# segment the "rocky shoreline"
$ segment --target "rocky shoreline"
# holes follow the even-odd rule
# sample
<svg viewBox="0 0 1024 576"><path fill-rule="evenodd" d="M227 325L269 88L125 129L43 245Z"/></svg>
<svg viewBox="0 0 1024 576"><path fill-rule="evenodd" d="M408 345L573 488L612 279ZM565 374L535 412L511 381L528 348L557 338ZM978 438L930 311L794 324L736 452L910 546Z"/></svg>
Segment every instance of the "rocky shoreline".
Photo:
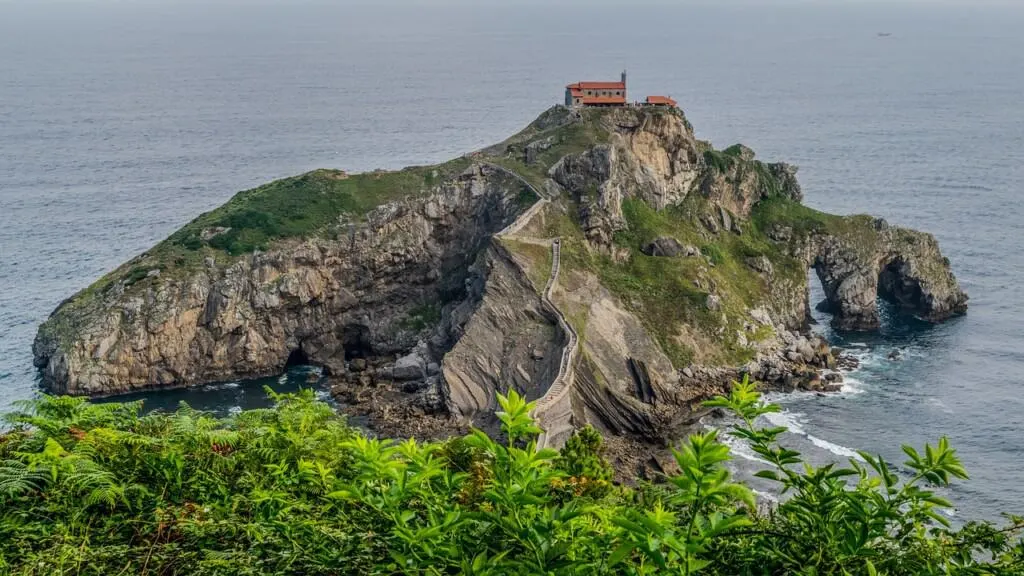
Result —
<svg viewBox="0 0 1024 576"><path fill-rule="evenodd" d="M243 193L63 303L40 329L33 347L45 387L58 393L96 396L278 374L291 363L322 365L335 399L383 436L444 437L472 426L495 431L496 394L514 389L534 401L548 394L565 358L573 359L559 390L560 407L547 425L566 432L589 424L604 432L625 476L646 475L667 465L657 459L706 412L701 404L747 374L770 390L833 393L842 387L842 371L855 363L809 330L808 269L816 270L838 330L870 330L878 328L877 298L886 298L907 313L935 323L966 312L967 299L933 237L867 216L835 217L803 206L795 166L762 163L743 145L719 151L698 139L680 111L635 108L580 111L556 106L504 143L442 165L359 175L322 170Z"/></svg>

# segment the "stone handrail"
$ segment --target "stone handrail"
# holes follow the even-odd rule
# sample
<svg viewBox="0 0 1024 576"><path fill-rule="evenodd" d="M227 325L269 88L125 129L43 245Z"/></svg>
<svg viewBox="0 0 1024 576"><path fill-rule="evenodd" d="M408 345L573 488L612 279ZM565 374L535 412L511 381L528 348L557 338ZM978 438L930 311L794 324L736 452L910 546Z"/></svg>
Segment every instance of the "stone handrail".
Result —
<svg viewBox="0 0 1024 576"><path fill-rule="evenodd" d="M495 235L499 237L510 236L518 233L536 214L549 201L543 196L537 201L531 207L505 228Z"/></svg>
<svg viewBox="0 0 1024 576"><path fill-rule="evenodd" d="M573 369L578 347L578 334L551 298L560 270L560 256L561 238L555 238L552 242L552 263L551 274L542 293L542 303L555 317L561 330L566 336L568 341L563 349L558 371L550 386L543 396L537 400L533 412L534 419L543 427L548 411L563 401L571 388ZM549 201L547 197L522 176L498 164L477 160L481 164L501 172L519 181L530 189L540 199L513 222L495 236L499 237L510 236L519 232ZM545 430L538 439L538 448L547 448L551 441L549 430Z"/></svg>
<svg viewBox="0 0 1024 576"><path fill-rule="evenodd" d="M549 410L565 399L566 394L570 391L573 377L573 368L578 345L578 336L575 330L551 299L552 292L560 271L560 238L556 238L552 244L553 259L551 275L545 288L543 296L543 300L546 305L555 315L561 329L569 338L564 348L557 375L543 397L538 400L534 409L534 417L539 423L543 423ZM538 447L543 448L548 447L551 441L550 430L546 429L538 439Z"/></svg>

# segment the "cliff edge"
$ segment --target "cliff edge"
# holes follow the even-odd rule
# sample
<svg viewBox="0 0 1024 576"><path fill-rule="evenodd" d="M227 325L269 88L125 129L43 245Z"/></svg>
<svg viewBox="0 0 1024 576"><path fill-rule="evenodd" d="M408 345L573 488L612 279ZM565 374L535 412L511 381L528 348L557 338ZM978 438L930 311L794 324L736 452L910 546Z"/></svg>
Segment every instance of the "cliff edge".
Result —
<svg viewBox="0 0 1024 576"><path fill-rule="evenodd" d="M870 216L832 216L804 206L794 166L761 162L740 144L721 151L698 139L680 110L661 108L569 109L554 107L508 141L441 165L353 175L324 169L242 193L63 303L40 328L33 350L46 387L57 393L100 395L271 375L298 361L324 366L346 405L370 404L396 433L423 419L487 426L493 420L494 392L513 388L542 403L553 446L584 423L633 440L662 445L698 416L700 402L744 371L777 388L829 389L836 360L826 344L808 331L808 269L816 270L838 329L871 330L879 326L878 297L921 319L938 322L966 312L966 298L932 235L892 226Z"/></svg>

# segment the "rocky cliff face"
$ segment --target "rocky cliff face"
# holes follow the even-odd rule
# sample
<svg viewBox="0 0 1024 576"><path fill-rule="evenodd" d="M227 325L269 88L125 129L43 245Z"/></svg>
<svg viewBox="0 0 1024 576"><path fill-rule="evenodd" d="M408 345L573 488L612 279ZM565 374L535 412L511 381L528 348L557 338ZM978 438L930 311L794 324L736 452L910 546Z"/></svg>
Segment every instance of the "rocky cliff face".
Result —
<svg viewBox="0 0 1024 576"><path fill-rule="evenodd" d="M512 139L454 163L402 172L352 176L336 173L245 193L68 301L40 328L34 351L47 387L61 393L103 395L161 386L180 386L279 373L289 361L326 366L346 404L372 403L389 433L420 433L428 413L438 414L432 434L456 424L493 425L494 393L516 389L545 406L556 386L559 408L543 417L560 431L555 442L586 422L631 441L621 445L623 467L635 468L639 446L662 447L701 414L700 402L745 372L776 388L834 389L837 360L826 343L807 331L809 268L817 271L840 329L875 329L879 323L876 302L879 296L928 321L940 321L966 311L966 298L931 235L888 226L870 217L836 217L804 207L794 166L759 162L751 150L738 145L719 151L699 140L679 110L636 108L577 110L555 107ZM541 194L545 201L524 212Z"/></svg>
<svg viewBox="0 0 1024 576"><path fill-rule="evenodd" d="M271 249L222 263L208 256L202 266L184 273L156 275L144 286L116 278L102 291L86 291L63 304L40 330L33 348L47 387L60 394L107 395L154 387L179 386L279 374L289 361L312 362L341 372L352 359L401 354L416 345L446 304L453 308L466 294L467 269L497 230L505 226L520 210L521 184L486 167L474 166L422 196L379 206L359 222L338 221L333 234L280 242Z"/></svg>
<svg viewBox="0 0 1024 576"><path fill-rule="evenodd" d="M473 281L476 298L467 300L453 316L450 332L454 345L444 358L443 371L449 409L454 416L469 420L489 418L497 407L495 393L515 389L532 401L543 396L558 370L562 349L566 344L565 337L556 329L556 320L543 308L540 295L524 272L522 267L502 244L495 242L481 256Z"/></svg>

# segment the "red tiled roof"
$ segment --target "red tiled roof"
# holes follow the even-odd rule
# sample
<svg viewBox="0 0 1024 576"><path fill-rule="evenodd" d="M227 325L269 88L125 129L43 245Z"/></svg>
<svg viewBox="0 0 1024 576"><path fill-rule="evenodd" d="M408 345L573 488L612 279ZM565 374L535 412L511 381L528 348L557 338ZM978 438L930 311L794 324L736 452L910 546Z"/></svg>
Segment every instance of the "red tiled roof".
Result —
<svg viewBox="0 0 1024 576"><path fill-rule="evenodd" d="M646 104L656 105L660 105L677 106L677 102L673 99L669 97L663 96L648 96L646 100Z"/></svg>
<svg viewBox="0 0 1024 576"><path fill-rule="evenodd" d="M599 97L590 97L584 96L581 101L584 105L607 104L626 104L626 98L623 96Z"/></svg>
<svg viewBox="0 0 1024 576"><path fill-rule="evenodd" d="M570 90L626 90L626 85L622 82L578 82L567 86Z"/></svg>

